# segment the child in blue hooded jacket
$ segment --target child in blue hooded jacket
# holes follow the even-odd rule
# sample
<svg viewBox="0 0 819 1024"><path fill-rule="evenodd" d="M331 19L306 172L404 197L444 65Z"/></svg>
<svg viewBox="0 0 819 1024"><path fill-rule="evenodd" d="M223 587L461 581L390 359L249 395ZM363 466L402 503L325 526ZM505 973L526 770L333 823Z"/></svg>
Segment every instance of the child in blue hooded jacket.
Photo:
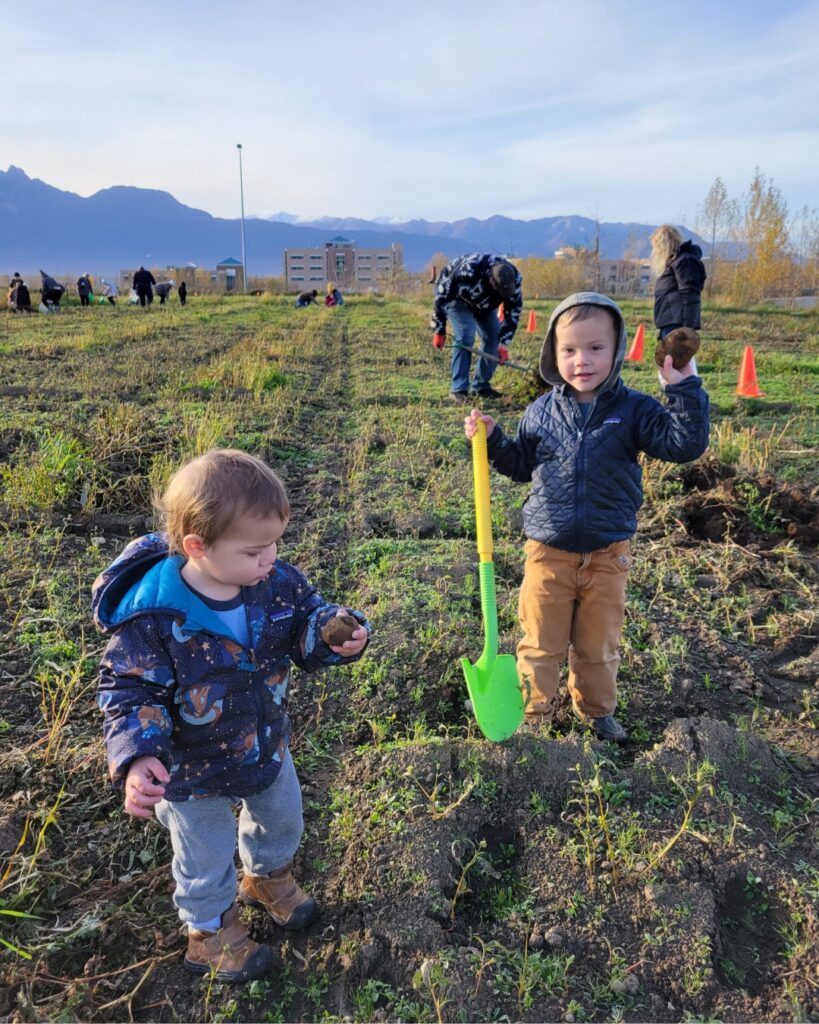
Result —
<svg viewBox="0 0 819 1024"><path fill-rule="evenodd" d="M486 423L488 456L495 469L512 480L532 483L524 508L526 562L518 609L524 634L517 648L517 667L525 691L527 724L535 728L551 720L563 659L569 660L568 686L575 712L602 739L624 743L628 733L616 719L618 648L624 619L627 571L630 563L630 545L643 495L639 453L680 464L698 458L707 448L709 433L708 398L691 362L677 371L669 354L661 370L666 404L624 385L620 377L628 339L622 312L612 300L593 292L571 294L553 311L540 357L540 376L554 387L527 407L514 439L507 437L492 418L475 409L465 420L465 436L473 438L479 418Z"/></svg>
<svg viewBox="0 0 819 1024"><path fill-rule="evenodd" d="M277 546L289 520L290 506L281 479L260 460L236 449L214 450L183 465L172 478L159 504L167 532L135 539L93 584L93 606L97 625L113 634L102 658L99 693L111 779L124 793L126 812L139 818L155 815L169 831L173 849L174 901L189 931L185 967L229 982L244 981L265 973L273 963L271 949L252 941L236 907L236 805L239 809L238 850L244 868L239 900L266 909L283 928L304 928L314 917L317 905L293 880L292 862L303 832L301 792L288 746L290 729L285 700L291 662L306 670L349 662L360 656L370 637L366 618L356 611L346 624L334 621L347 610L326 602L295 567L277 560Z"/></svg>

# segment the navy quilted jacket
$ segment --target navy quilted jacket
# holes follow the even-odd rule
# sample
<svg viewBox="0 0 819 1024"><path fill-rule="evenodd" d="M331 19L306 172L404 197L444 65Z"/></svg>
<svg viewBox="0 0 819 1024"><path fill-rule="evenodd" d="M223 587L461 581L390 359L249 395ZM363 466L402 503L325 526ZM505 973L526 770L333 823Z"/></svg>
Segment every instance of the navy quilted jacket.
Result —
<svg viewBox="0 0 819 1024"><path fill-rule="evenodd" d="M338 606L326 603L296 567L278 561L270 577L255 586L243 589L252 648L244 648L219 617L184 584L179 573L183 559L169 555L165 536L152 534L133 541L93 584L93 607L97 626L113 635L103 655L97 699L105 717L104 728L110 776L121 788L131 762L141 756L155 756L165 764L172 776L164 791L167 800L178 801L216 795L241 797L260 792L275 781L287 747L290 729L284 702L291 662L306 670L357 660L334 654L319 637L322 625L338 612ZM353 613L365 625L364 615Z"/></svg>
<svg viewBox="0 0 819 1024"><path fill-rule="evenodd" d="M512 298L505 299L490 284L491 269L496 264L509 262L501 257L488 254L470 254L451 260L441 271L437 279L432 320L430 325L436 334L445 334L447 318L446 305L455 301L465 304L475 314L481 317L498 308L502 302L504 306L504 319L499 328L499 343L509 345L516 331L522 307L522 277L515 267L516 291Z"/></svg>
<svg viewBox="0 0 819 1024"><path fill-rule="evenodd" d="M619 309L611 300L595 293L578 293L563 301L553 313L541 355L540 373L556 387L527 407L514 439L507 438L497 424L487 441L490 461L497 471L519 482L531 481L532 488L524 507L524 530L527 537L567 551L584 552L598 550L635 534L638 510L642 503L642 473L636 457L642 451L653 457L674 462L686 462L698 458L707 448L709 431L708 400L699 377L691 377L679 384L666 386L667 407L646 394L626 387L619 378L627 341L626 329ZM589 303L610 308L620 320L619 341L611 374L602 387L585 423L571 387L561 380L555 366L552 342L556 318L570 306Z"/></svg>

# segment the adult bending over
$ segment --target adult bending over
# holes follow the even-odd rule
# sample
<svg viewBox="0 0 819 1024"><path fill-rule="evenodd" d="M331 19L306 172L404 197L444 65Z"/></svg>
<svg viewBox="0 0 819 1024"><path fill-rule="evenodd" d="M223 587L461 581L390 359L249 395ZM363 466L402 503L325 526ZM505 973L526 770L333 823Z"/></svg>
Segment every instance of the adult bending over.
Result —
<svg viewBox="0 0 819 1024"><path fill-rule="evenodd" d="M150 271L141 266L134 275L132 284L139 300L139 304L144 307L153 302L153 293L152 286L156 286L156 280Z"/></svg>
<svg viewBox="0 0 819 1024"><path fill-rule="evenodd" d="M444 347L447 320L451 321L454 335L451 362L451 399L462 404L468 400L473 342L477 331L481 339L483 351L497 359L478 358L471 383L473 393L485 399L494 399L501 396L490 384L497 365L508 358L508 346L516 331L522 306L521 275L513 265L501 257L488 254L471 254L451 260L442 270L437 279L431 325L434 331L433 345L440 349ZM504 319L499 323L496 311L503 302Z"/></svg>

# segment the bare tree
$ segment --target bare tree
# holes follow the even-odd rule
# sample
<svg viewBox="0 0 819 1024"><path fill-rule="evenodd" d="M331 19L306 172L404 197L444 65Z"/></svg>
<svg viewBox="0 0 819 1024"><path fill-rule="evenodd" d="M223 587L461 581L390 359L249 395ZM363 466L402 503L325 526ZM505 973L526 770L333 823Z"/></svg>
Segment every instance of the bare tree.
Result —
<svg viewBox="0 0 819 1024"><path fill-rule="evenodd" d="M721 177L716 177L704 200L698 219L701 226L701 232L710 238L710 257L708 293L712 295L717 277L717 263L722 254L718 249L718 236L724 241L735 229L738 218L738 205L736 201L729 198L727 189Z"/></svg>
<svg viewBox="0 0 819 1024"><path fill-rule="evenodd" d="M819 287L819 215L814 207L803 206L795 216L789 231L792 242L796 267L794 277L794 292L804 289L814 291Z"/></svg>

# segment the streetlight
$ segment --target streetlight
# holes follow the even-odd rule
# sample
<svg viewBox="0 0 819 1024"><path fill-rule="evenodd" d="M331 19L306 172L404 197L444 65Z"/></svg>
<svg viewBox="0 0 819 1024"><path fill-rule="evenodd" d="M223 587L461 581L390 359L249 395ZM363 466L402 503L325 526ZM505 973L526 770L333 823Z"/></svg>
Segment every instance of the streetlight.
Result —
<svg viewBox="0 0 819 1024"><path fill-rule="evenodd" d="M244 203L243 190L242 159L242 144L237 144L239 156L240 189L241 209L241 242L243 275L243 291L247 294L247 275L245 245Z"/></svg>

